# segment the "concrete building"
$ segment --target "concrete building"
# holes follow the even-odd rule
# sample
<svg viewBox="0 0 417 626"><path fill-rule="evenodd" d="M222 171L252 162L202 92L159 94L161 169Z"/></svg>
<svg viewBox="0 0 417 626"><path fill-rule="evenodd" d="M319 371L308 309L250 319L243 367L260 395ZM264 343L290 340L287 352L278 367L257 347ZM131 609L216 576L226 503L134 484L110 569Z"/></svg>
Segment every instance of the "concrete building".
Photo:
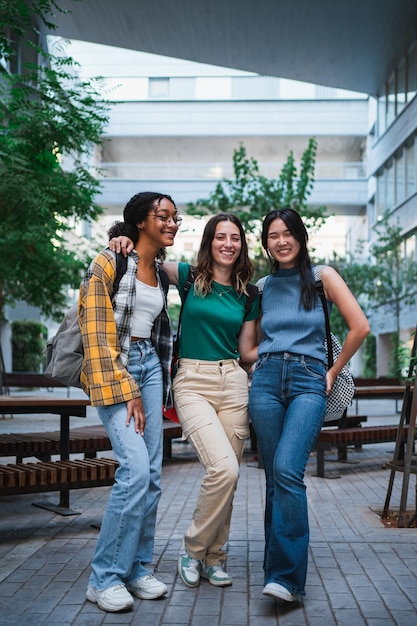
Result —
<svg viewBox="0 0 417 626"><path fill-rule="evenodd" d="M113 140L98 158L110 174L104 187L109 211L116 211L120 196L129 197L129 178L126 173L140 167L143 183L166 182L177 201L188 202L187 194L203 195L213 182L206 173L214 175L228 162L237 136L243 140L249 151L265 168L278 163L289 146L297 154L305 145L305 138L314 134L319 140L317 182L312 200L339 208L342 215L357 216L358 229L372 242L372 228L387 209L393 222L400 224L404 241L404 253L416 259L417 205L416 141L417 125L417 3L406 0L354 0L336 3L332 0L286 2L279 0L212 2L128 0L90 0L81 4L65 0L59 4L70 11L56 15L59 36L225 67L238 69L223 76L228 99L196 98L202 84L213 77L206 75L203 82L182 74L164 76L159 72L142 74L142 80L148 76L148 97L125 103L110 123L109 134ZM280 80L264 80L265 76L312 83L333 89L346 89L368 94L369 100L366 116L363 110L367 101L334 102L331 117L319 99L289 102L282 96L285 83ZM386 374L389 335L394 329L394 319L384 311L374 311L371 322L378 341L378 374ZM320 167L333 159L339 163L366 163L366 192L363 177L333 176L331 186L320 175ZM401 326L404 339L408 338L416 325L415 305L401 308ZM330 133L332 150L327 152L329 145L312 126L313 119L319 129L334 125L344 126L344 132ZM191 180L172 167L180 161L190 173L189 163L196 166ZM123 146L131 146L131 158L128 163L117 138L123 137ZM185 107L175 126L171 121L181 105ZM123 175L114 175L115 163L123 164ZM341 191L332 198L327 195L334 184ZM343 150L338 150L336 136L345 138ZM362 173L356 164L355 175Z"/></svg>
<svg viewBox="0 0 417 626"><path fill-rule="evenodd" d="M291 150L298 164L311 136L316 137L318 145L314 188L309 203L316 206L325 205L329 214L334 214L316 241L320 255L331 257L334 251L342 255L363 229L366 214L367 184L364 160L368 127L368 98L363 94L233 70L140 52L72 40L63 50L79 63L83 78L104 77L103 94L113 102L104 143L96 152L97 175L103 178L102 194L97 201L105 207L105 216L96 227L101 229L120 217L125 202L140 189L156 189L169 192L184 213L187 203L207 197L222 178L233 178L232 153L243 143L248 155L257 160L261 174L277 178ZM192 258L198 248L203 223L201 219L187 217L174 247L176 257ZM57 40L49 43L54 50L61 46Z"/></svg>
<svg viewBox="0 0 417 626"><path fill-rule="evenodd" d="M366 210L368 238L372 238L372 228L381 214L388 209L394 223L400 223L404 240L404 253L416 257L415 234L417 230L417 186L415 144L417 128L416 70L417 20L417 3L406 0L354 0L336 3L332 0L299 0L296 4L277 0L231 0L227 3L159 0L157 4L146 1L136 2L126 0L116 3L104 0L91 0L70 13L59 16L59 34L67 37L234 68L259 74L297 80L366 93L370 99L367 150L368 189ZM386 373L390 345L389 336L394 328L394 318L385 311L374 311L371 322L378 341L378 374ZM401 308L401 326L404 339L409 338L416 325L415 305ZM224 119L213 116L218 128ZM75 9L69 0L63 6ZM292 109L289 117L296 117Z"/></svg>

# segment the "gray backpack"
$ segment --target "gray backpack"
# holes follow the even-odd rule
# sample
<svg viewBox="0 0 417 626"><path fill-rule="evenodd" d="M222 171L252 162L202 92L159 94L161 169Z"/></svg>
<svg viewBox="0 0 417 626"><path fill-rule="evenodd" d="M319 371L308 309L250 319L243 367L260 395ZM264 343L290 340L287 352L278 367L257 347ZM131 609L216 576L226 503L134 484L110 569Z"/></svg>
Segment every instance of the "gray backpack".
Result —
<svg viewBox="0 0 417 626"><path fill-rule="evenodd" d="M83 348L80 328L78 322L78 303L75 303L67 312L57 331L56 335L48 340L45 352L47 366L44 373L47 377L59 382L67 386L81 387L80 379L80 375L83 358ZM116 255L116 275L113 287L112 298L116 295L121 279L125 273L127 268L127 258L120 253Z"/></svg>

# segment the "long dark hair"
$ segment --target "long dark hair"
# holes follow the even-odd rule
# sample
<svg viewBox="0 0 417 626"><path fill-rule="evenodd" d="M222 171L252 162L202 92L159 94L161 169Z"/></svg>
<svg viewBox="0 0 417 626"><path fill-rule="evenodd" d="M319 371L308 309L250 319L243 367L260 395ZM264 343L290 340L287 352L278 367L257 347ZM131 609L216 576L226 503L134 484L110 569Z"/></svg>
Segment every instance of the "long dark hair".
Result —
<svg viewBox="0 0 417 626"><path fill-rule="evenodd" d="M239 229L241 241L241 250L232 270L232 285L236 292L241 295L245 293L246 287L253 275L254 269L248 255L248 247L244 230L240 221L235 215L227 213L219 213L209 219L205 227L202 238L197 258L197 263L193 271L195 278L195 292L199 295L203 296L211 291L213 279L213 268L212 270L213 259L211 249L211 245L215 235L217 225L221 222L228 221L236 225Z"/></svg>
<svg viewBox="0 0 417 626"><path fill-rule="evenodd" d="M109 239L122 235L129 237L135 245L138 242L140 234L137 224L142 222L149 214L152 210L156 209L163 198L167 199L176 207L175 203L170 195L154 192L140 192L132 197L125 206L123 214L124 221L117 221L109 228L108 233ZM158 258L163 259L165 255L165 250L163 247L158 254Z"/></svg>
<svg viewBox="0 0 417 626"><path fill-rule="evenodd" d="M270 225L275 219L280 218L285 224L292 235L300 243L300 250L297 259L297 264L300 270L300 278L301 286L300 303L309 311L317 301L317 292L312 272L311 260L308 251L308 233L299 213L291 208L274 209L264 217L262 231L262 245L266 252L271 264L271 268L273 272L278 270L279 264L271 255L268 249L268 236Z"/></svg>

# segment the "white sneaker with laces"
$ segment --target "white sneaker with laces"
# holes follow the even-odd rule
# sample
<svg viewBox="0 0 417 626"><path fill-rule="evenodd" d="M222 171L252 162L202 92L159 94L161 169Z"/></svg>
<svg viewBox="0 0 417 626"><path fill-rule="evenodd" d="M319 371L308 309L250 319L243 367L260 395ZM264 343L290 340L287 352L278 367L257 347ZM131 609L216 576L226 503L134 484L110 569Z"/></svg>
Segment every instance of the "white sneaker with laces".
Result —
<svg viewBox="0 0 417 626"><path fill-rule="evenodd" d="M167 586L163 583L155 578L154 574L148 574L127 585L128 590L137 597L141 599L155 599L165 595L168 591Z"/></svg>
<svg viewBox="0 0 417 626"><path fill-rule="evenodd" d="M134 599L123 584L119 584L110 587L104 590L99 590L89 585L88 586L86 594L86 599L93 603L96 603L101 610L111 612L125 611L131 609L134 604Z"/></svg>

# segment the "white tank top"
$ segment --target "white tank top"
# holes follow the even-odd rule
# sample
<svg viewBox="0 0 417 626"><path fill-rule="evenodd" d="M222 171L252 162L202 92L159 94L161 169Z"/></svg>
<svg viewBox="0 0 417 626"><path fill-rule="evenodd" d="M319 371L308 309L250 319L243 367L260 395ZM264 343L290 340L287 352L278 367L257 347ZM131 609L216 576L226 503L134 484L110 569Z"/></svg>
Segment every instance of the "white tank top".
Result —
<svg viewBox="0 0 417 626"><path fill-rule="evenodd" d="M136 279L136 302L131 324L131 336L138 337L145 339L150 338L153 325L156 318L160 313L163 307L163 297L159 286L154 287L146 284Z"/></svg>

